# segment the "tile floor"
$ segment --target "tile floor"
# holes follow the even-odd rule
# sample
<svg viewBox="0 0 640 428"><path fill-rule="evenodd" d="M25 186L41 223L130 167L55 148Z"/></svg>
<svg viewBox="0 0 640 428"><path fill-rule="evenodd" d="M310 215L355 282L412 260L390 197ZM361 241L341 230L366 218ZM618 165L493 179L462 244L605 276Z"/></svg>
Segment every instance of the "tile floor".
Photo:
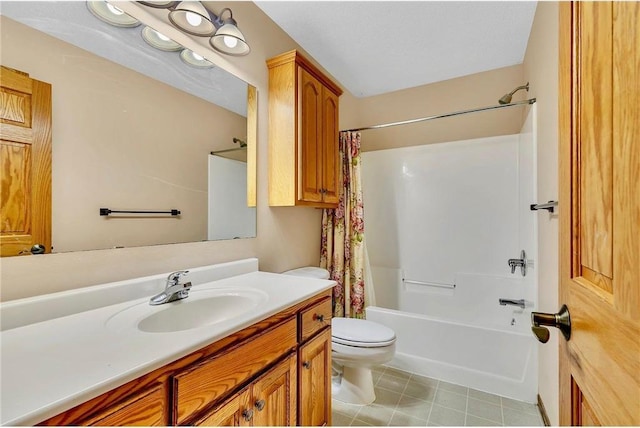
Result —
<svg viewBox="0 0 640 428"><path fill-rule="evenodd" d="M536 405L513 400L461 386L411 374L391 368L380 367L373 371L373 375L377 399L373 404L366 406L349 405L336 400L332 402L334 426L543 426L543 422Z"/></svg>

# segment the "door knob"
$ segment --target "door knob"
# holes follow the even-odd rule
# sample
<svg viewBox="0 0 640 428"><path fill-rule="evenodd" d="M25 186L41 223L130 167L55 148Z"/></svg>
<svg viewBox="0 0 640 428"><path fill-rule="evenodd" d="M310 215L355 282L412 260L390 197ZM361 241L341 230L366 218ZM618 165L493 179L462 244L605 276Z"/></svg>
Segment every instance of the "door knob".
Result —
<svg viewBox="0 0 640 428"><path fill-rule="evenodd" d="M257 411L262 411L264 408L266 403L264 399L262 399L255 402L255 407L259 410Z"/></svg>
<svg viewBox="0 0 640 428"><path fill-rule="evenodd" d="M555 327L559 329L567 341L570 340L571 332L571 325L570 314L567 306L563 304L559 312L555 314L536 312L531 313L532 330L534 334L540 342L545 343L549 340L550 335L549 331L545 326Z"/></svg>
<svg viewBox="0 0 640 428"><path fill-rule="evenodd" d="M43 254L45 253L45 249L44 245L40 244L34 244L30 250L31 253L35 255L38 254Z"/></svg>

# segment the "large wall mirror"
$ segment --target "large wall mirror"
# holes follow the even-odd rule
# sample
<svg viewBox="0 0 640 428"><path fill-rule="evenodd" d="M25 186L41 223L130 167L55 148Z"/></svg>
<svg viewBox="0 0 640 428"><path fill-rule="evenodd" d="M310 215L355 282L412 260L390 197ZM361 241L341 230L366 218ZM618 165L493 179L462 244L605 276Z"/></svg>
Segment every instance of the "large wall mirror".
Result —
<svg viewBox="0 0 640 428"><path fill-rule="evenodd" d="M256 237L255 193L248 198L247 187L255 189L255 162L247 162L247 154L255 143L256 89L250 85L218 67L196 68L185 63L177 52L164 52L149 46L140 36L145 26L119 28L106 24L92 15L84 1L2 2L0 18L2 65L29 73L31 78L50 83L52 87L52 252L61 252L250 237ZM100 215L100 207L115 210L179 210L181 215L133 214Z"/></svg>

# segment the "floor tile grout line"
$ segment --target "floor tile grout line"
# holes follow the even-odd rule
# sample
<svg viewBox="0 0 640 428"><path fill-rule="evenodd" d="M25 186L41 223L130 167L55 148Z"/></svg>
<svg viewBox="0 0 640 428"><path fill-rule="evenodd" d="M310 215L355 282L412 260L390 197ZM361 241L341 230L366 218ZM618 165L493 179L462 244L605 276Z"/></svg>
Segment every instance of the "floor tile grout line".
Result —
<svg viewBox="0 0 640 428"><path fill-rule="evenodd" d="M431 404L429 412L427 419L427 426L430 422L431 414L432 414L433 408L435 401L435 395L434 393L434 398L431 402ZM440 382L441 381L437 380L436 387L436 393L438 389Z"/></svg>
<svg viewBox="0 0 640 428"><path fill-rule="evenodd" d="M501 411L502 423L503 427L505 425L504 410L503 401L501 396L500 401L501 407L500 405Z"/></svg>

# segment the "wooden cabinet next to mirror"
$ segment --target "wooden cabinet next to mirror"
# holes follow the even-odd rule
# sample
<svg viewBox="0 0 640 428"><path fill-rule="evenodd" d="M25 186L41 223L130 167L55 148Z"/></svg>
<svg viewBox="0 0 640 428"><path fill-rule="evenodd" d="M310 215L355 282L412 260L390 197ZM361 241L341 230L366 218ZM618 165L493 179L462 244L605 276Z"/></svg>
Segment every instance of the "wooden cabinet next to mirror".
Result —
<svg viewBox="0 0 640 428"><path fill-rule="evenodd" d="M338 131L339 97L343 91L299 53L293 50L266 61L269 68L269 204L273 206L291 206L300 205L324 208L335 208L338 203L338 187L341 183L341 171L338 148Z"/></svg>

